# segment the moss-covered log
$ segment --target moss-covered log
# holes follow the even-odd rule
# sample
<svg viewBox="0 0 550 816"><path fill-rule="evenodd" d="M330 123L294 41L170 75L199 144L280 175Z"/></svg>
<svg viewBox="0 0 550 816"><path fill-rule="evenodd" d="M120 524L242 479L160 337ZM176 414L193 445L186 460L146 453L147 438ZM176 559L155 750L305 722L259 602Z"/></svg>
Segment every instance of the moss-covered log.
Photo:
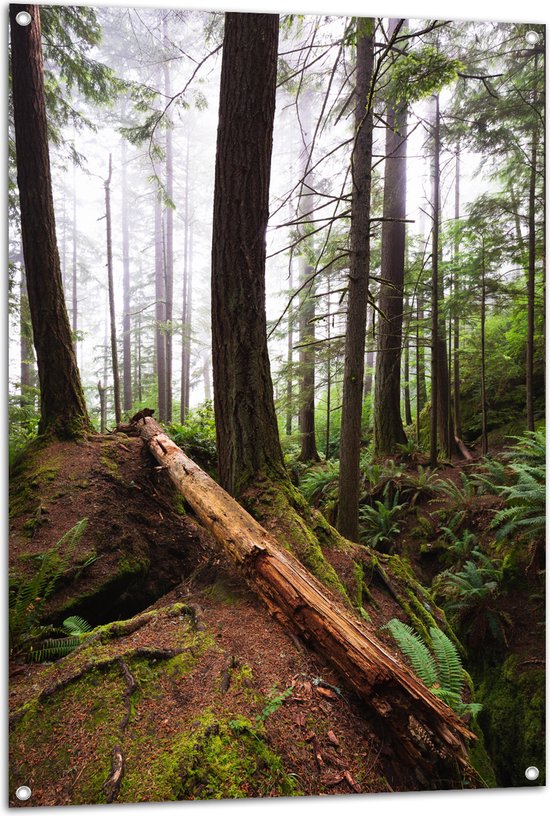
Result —
<svg viewBox="0 0 550 816"><path fill-rule="evenodd" d="M392 737L394 750L406 761L414 765L426 784L451 787L464 784L477 785L478 781L468 762L465 743L474 736L452 710L434 696L418 678L392 656L362 622L352 617L321 583L310 574L296 558L280 547L273 537L215 482L184 454L151 418L145 418L139 425L139 432L155 458L160 463L199 518L233 560L249 583L284 627L298 635L330 662Z"/></svg>

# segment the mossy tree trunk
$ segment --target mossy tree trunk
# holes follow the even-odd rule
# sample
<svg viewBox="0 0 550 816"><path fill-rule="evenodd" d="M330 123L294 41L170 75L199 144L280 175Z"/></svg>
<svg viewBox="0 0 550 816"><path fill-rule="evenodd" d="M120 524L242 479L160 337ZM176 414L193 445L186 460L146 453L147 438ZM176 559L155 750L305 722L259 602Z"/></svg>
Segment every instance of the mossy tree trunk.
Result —
<svg viewBox="0 0 550 816"><path fill-rule="evenodd" d="M86 430L89 424L63 291L59 254L56 236L48 142L48 133L44 89L43 61L41 43L40 8L34 5L10 5L12 88L16 150L17 175L20 201L22 242L27 282L28 297L40 385L41 405L40 433L50 432L62 436L73 436ZM31 16L31 24L20 26L15 18L20 11L27 11Z"/></svg>

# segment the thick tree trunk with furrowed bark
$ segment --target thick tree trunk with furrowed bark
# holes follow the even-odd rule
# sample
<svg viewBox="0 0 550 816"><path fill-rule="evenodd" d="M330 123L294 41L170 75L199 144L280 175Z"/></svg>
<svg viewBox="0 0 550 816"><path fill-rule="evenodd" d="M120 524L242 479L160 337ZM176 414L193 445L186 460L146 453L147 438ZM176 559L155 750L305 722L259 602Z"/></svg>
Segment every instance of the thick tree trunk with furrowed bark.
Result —
<svg viewBox="0 0 550 816"><path fill-rule="evenodd" d="M404 761L413 763L428 784L454 786L466 779L476 786L475 776L467 761L465 742L473 736L453 711L435 697L417 677L394 658L361 621L354 619L312 575L287 550L282 550L274 538L213 480L182 452L151 418L147 417L137 423L136 427L148 448L218 543L231 558L251 586L285 628L297 634L334 666L348 685L360 698L382 728L394 737L394 748Z"/></svg>
<svg viewBox="0 0 550 816"><path fill-rule="evenodd" d="M216 157L212 254L212 341L216 430L220 481L231 494L238 495L253 481L262 476L287 479L278 435L266 335L265 294L265 238L268 219L269 189L277 71L278 15L226 13L225 23Z"/></svg>

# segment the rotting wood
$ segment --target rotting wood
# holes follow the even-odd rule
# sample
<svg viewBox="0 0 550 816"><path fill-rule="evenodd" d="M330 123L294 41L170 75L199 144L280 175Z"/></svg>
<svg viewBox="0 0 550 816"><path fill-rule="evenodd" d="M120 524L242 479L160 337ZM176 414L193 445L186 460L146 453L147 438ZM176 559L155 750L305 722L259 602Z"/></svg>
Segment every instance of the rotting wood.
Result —
<svg viewBox="0 0 550 816"><path fill-rule="evenodd" d="M232 559L250 585L262 599L276 619L289 631L300 636L308 645L329 660L349 687L355 692L384 731L392 735L392 744L397 755L410 764L430 783L441 788L465 785L480 786L482 782L470 765L467 757L466 742L476 737L452 710L432 694L426 686L388 651L364 623L347 612L326 587L313 577L295 557L281 547L271 535L173 442L152 418L146 418L139 424L139 432L150 451L180 491L197 516Z"/></svg>

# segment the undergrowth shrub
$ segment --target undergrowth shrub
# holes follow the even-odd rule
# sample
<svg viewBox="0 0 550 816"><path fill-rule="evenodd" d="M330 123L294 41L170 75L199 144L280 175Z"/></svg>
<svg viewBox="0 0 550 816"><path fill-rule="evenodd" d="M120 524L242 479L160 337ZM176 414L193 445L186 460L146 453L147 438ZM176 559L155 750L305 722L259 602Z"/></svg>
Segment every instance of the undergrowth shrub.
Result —
<svg viewBox="0 0 550 816"><path fill-rule="evenodd" d="M447 570L439 575L433 585L434 591L442 598L442 606L464 641L472 650L479 650L484 645L501 645L507 643L507 631L511 624L510 616L498 606L503 580L502 565L493 563L489 557L475 549L472 553L473 558L469 560L457 571Z"/></svg>
<svg viewBox="0 0 550 816"><path fill-rule="evenodd" d="M365 505L361 507L359 512L360 534L360 542L383 551L388 550L401 530L401 526L398 521L407 503L399 503L400 495L397 491L391 496L390 491L386 491L383 501L375 501L373 506Z"/></svg>
<svg viewBox="0 0 550 816"><path fill-rule="evenodd" d="M190 410L183 424L172 423L169 428L169 434L177 445L202 468L210 474L215 472L217 465L217 455L214 410L212 401L205 401L202 405L194 409Z"/></svg>

